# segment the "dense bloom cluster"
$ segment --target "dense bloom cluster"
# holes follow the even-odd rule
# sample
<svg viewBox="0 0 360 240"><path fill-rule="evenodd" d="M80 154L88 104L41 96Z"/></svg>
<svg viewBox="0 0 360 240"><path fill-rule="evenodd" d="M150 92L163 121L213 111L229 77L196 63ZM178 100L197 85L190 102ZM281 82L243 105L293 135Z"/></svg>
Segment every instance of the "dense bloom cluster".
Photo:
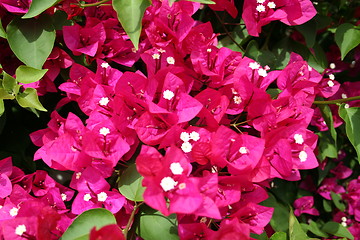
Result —
<svg viewBox="0 0 360 240"><path fill-rule="evenodd" d="M217 37L210 23L195 21L192 17L202 5L192 1L177 1L170 5L167 1L154 0L145 12L139 49L135 49L118 20L117 15L111 6L89 7L82 11L72 4L77 1L64 0L54 7L55 11L65 10L70 20L76 15L84 20L62 28L57 34L64 49L55 47L43 67L49 70L41 81L21 86L37 88L39 95L61 91L64 97L59 101L46 128L30 133L31 140L38 147L33 160L41 160L50 168L60 171L71 171L72 177L68 187L59 184L43 170L28 175L12 165L10 157L0 161L0 168L2 187L0 191L0 238L11 239L58 239L76 216L89 209L105 208L117 216L118 223L124 229L133 209L133 202L125 198L109 180L125 165L135 161L137 171L143 178L142 185L146 187L143 197L146 204L167 216L175 212L178 222L178 233L181 239L250 239L250 233L261 234L271 219L274 209L259 204L268 198L267 190L275 178L290 181L302 180L300 170L313 169L319 166L316 155L318 135L308 129L310 123L321 130L328 130L319 110L312 105L316 97L335 99L360 95L358 84L349 82L341 85L335 80L336 67L332 65L321 75L298 54L292 53L286 67L280 70L275 70L228 48L217 48ZM257 37L263 26L277 19L288 25L299 25L309 20L317 13L310 0L292 1L245 0L242 16L249 34ZM337 180L349 178L353 171L340 163L331 172L335 177L325 178L318 189L312 190L325 199L332 200L331 193L340 194L347 203L346 214L354 217L353 221L338 213L333 220L350 226L355 236L360 230L360 179L352 180L346 188L337 184ZM314 196L303 196L294 202L294 214L320 215L315 207ZM12 14L26 13L31 1L0 0L0 5ZM216 11L225 10L235 18L238 13L233 1L217 0L210 7ZM119 239L124 237L117 227L110 225L101 229L92 229L90 236L94 240L113 228ZM61 109L71 102L76 102L82 114L69 113L62 116ZM60 71L68 69L68 79L57 86L54 82ZM144 69L133 71L118 70L120 65L129 69L139 62L143 63ZM334 110L335 127L342 124ZM88 67L76 60L83 55ZM269 93L274 87L280 90L276 95ZM356 101L349 106L358 106Z"/></svg>

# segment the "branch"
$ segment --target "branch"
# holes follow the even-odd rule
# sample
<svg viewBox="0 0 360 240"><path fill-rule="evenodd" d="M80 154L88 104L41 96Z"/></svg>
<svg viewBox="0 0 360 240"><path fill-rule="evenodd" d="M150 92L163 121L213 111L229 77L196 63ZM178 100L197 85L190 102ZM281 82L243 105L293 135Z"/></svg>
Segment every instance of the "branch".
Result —
<svg viewBox="0 0 360 240"><path fill-rule="evenodd" d="M105 3L111 1L109 0L101 0L101 1L93 3L85 4L78 4L78 6L82 8L89 7L98 6Z"/></svg>
<svg viewBox="0 0 360 240"><path fill-rule="evenodd" d="M354 96L356 97L352 97L341 99L332 100L320 101L314 101L313 103L317 105L322 105L335 104L347 102L351 101L360 100L360 96Z"/></svg>

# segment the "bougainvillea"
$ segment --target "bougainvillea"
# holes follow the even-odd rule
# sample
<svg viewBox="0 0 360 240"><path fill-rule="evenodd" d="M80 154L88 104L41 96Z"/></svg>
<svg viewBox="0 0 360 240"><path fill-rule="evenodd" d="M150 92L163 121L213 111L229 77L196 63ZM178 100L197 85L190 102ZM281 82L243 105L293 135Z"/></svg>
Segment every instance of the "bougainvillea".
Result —
<svg viewBox="0 0 360 240"><path fill-rule="evenodd" d="M0 239L146 239L278 239L282 240L325 239L360 239L360 184L358 159L360 139L358 134L360 123L358 69L360 34L358 18L360 6L351 0L338 3L284 0L213 0L100 0L50 0L46 3L39 0L0 0L1 73L0 84Z"/></svg>

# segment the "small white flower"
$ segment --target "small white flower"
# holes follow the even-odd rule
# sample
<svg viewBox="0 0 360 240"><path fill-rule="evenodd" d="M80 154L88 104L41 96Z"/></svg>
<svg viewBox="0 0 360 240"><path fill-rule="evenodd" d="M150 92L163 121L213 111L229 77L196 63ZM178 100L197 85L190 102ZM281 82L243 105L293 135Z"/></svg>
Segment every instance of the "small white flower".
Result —
<svg viewBox="0 0 360 240"><path fill-rule="evenodd" d="M192 148L192 146L189 142L185 142L181 145L181 150L182 148L183 152L187 153L191 152Z"/></svg>
<svg viewBox="0 0 360 240"><path fill-rule="evenodd" d="M265 0L257 0L257 3L261 4L265 2Z"/></svg>
<svg viewBox="0 0 360 240"><path fill-rule="evenodd" d="M81 172L77 172L75 176L76 179L80 179L80 178L82 174Z"/></svg>
<svg viewBox="0 0 360 240"><path fill-rule="evenodd" d="M13 207L14 208L10 209L9 214L13 217L14 217L18 214L19 208Z"/></svg>
<svg viewBox="0 0 360 240"><path fill-rule="evenodd" d="M101 67L106 69L107 68L109 67L109 64L105 62L101 64Z"/></svg>
<svg viewBox="0 0 360 240"><path fill-rule="evenodd" d="M209 47L207 50L208 53L211 53L212 51L211 47L210 49Z"/></svg>
<svg viewBox="0 0 360 240"><path fill-rule="evenodd" d="M305 151L301 151L299 154L300 163L301 162L305 162L306 161L308 156L306 152Z"/></svg>
<svg viewBox="0 0 360 240"><path fill-rule="evenodd" d="M61 197L62 201L66 201L67 199L67 195L65 193L61 193Z"/></svg>
<svg viewBox="0 0 360 240"><path fill-rule="evenodd" d="M97 194L97 198L99 202L105 202L108 196L105 192L100 192L102 193Z"/></svg>
<svg viewBox="0 0 360 240"><path fill-rule="evenodd" d="M345 222L341 222L341 224L343 227L347 227L347 223Z"/></svg>
<svg viewBox="0 0 360 240"><path fill-rule="evenodd" d="M88 193L84 195L83 200L87 202L88 201L92 198L90 194Z"/></svg>
<svg viewBox="0 0 360 240"><path fill-rule="evenodd" d="M242 100L240 96L234 96L233 99L234 103L237 104L241 104Z"/></svg>
<svg viewBox="0 0 360 240"><path fill-rule="evenodd" d="M170 168L171 172L175 175L180 175L182 174L184 170L179 162L173 162L175 163L171 163Z"/></svg>
<svg viewBox="0 0 360 240"><path fill-rule="evenodd" d="M173 92L169 90L165 90L163 93L163 98L169 100L170 100L175 96L174 92Z"/></svg>
<svg viewBox="0 0 360 240"><path fill-rule="evenodd" d="M343 93L342 92L341 96L343 99L348 98L347 94Z"/></svg>
<svg viewBox="0 0 360 240"><path fill-rule="evenodd" d="M333 81L331 80L330 79L327 83L327 84L329 87L333 87L335 85Z"/></svg>
<svg viewBox="0 0 360 240"><path fill-rule="evenodd" d="M165 50L161 48L160 47L157 51L161 53L165 53L167 51Z"/></svg>
<svg viewBox="0 0 360 240"><path fill-rule="evenodd" d="M259 69L260 68L260 64L256 62L252 62L250 63L249 64L249 68L253 69L254 70Z"/></svg>
<svg viewBox="0 0 360 240"><path fill-rule="evenodd" d="M198 141L200 138L200 136L198 132L194 131L193 130L190 134L190 138L195 141Z"/></svg>
<svg viewBox="0 0 360 240"><path fill-rule="evenodd" d="M165 192L169 191L173 189L174 189L177 184L177 183L173 178L169 177L164 177L161 181L160 185Z"/></svg>
<svg viewBox="0 0 360 240"><path fill-rule="evenodd" d="M180 135L180 139L184 142L188 142L190 139L190 134L186 132L182 132Z"/></svg>
<svg viewBox="0 0 360 240"><path fill-rule="evenodd" d="M345 108L350 108L350 105L349 104L345 104L344 107Z"/></svg>
<svg viewBox="0 0 360 240"><path fill-rule="evenodd" d="M256 10L261 13L262 12L266 11L265 10L265 6L261 4L259 5L257 5Z"/></svg>
<svg viewBox="0 0 360 240"><path fill-rule="evenodd" d="M19 225L18 225L15 230L15 234L21 236L25 231L26 233L26 229L27 230L25 225L23 224Z"/></svg>
<svg viewBox="0 0 360 240"><path fill-rule="evenodd" d="M276 8L276 4L273 2L268 2L267 6L271 9L272 9Z"/></svg>
<svg viewBox="0 0 360 240"><path fill-rule="evenodd" d="M329 67L331 68L329 69L335 69L336 67L335 63L330 63Z"/></svg>
<svg viewBox="0 0 360 240"><path fill-rule="evenodd" d="M267 73L265 69L260 68L259 70L258 68L258 72L259 76L266 77L267 75Z"/></svg>
<svg viewBox="0 0 360 240"><path fill-rule="evenodd" d="M329 79L334 80L335 80L335 78L334 74L329 74L328 78L329 76Z"/></svg>
<svg viewBox="0 0 360 240"><path fill-rule="evenodd" d="M243 154L247 154L248 153L248 149L247 148L243 146L244 147L240 147L239 152L239 153Z"/></svg>
<svg viewBox="0 0 360 240"><path fill-rule="evenodd" d="M110 129L105 127L103 127L99 130L99 134L105 136L109 134L110 133Z"/></svg>
<svg viewBox="0 0 360 240"><path fill-rule="evenodd" d="M346 217L342 217L341 220L342 222L346 222L347 220L347 218Z"/></svg>
<svg viewBox="0 0 360 240"><path fill-rule="evenodd" d="M304 142L303 136L300 134L295 134L294 137L295 143L299 144L303 144Z"/></svg>
<svg viewBox="0 0 360 240"><path fill-rule="evenodd" d="M103 97L99 100L99 104L102 106L107 106L109 102L110 101L108 97Z"/></svg>
<svg viewBox="0 0 360 240"><path fill-rule="evenodd" d="M186 183L180 183L178 187L180 190L187 188L186 187Z"/></svg>
<svg viewBox="0 0 360 240"><path fill-rule="evenodd" d="M172 57L167 57L166 61L167 61L168 64L173 65L175 64L175 59Z"/></svg>
<svg viewBox="0 0 360 240"><path fill-rule="evenodd" d="M156 59L160 59L160 54L156 53L152 55L152 58L156 60Z"/></svg>

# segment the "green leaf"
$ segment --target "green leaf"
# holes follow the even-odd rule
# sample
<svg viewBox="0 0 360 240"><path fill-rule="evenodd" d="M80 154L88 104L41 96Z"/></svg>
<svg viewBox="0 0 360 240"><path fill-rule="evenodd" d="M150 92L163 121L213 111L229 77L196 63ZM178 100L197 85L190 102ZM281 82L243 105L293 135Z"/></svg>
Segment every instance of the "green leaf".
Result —
<svg viewBox="0 0 360 240"><path fill-rule="evenodd" d="M8 74L4 72L3 76L2 85L4 89L8 93L13 96L11 99L15 99L14 98L17 93L19 89L18 83L17 82L13 77Z"/></svg>
<svg viewBox="0 0 360 240"><path fill-rule="evenodd" d="M56 4L60 0L32 0L30 7L27 13L23 16L21 17L24 19L31 18L37 16L43 12L47 9L51 7Z"/></svg>
<svg viewBox="0 0 360 240"><path fill-rule="evenodd" d="M346 133L350 141L354 147L357 153L359 161L360 161L360 133L359 135L360 127L360 108L358 107L346 108L345 107L346 104L342 104L339 109L339 114L341 118L345 121Z"/></svg>
<svg viewBox="0 0 360 240"><path fill-rule="evenodd" d="M322 161L327 157L333 158L337 158L338 154L337 147L336 147L333 139L329 131L323 131L325 132L321 132L315 133L319 136L318 147L318 153L317 157Z"/></svg>
<svg viewBox="0 0 360 240"><path fill-rule="evenodd" d="M20 60L27 65L34 68L41 69L45 61L52 51L55 39L55 31L52 25L52 22L50 18L44 15L37 19L25 19L15 18L7 27L7 32L8 40L10 47L15 54L18 58Z"/></svg>
<svg viewBox="0 0 360 240"><path fill-rule="evenodd" d="M341 211L344 211L346 207L344 203L342 202L342 198L340 194L337 194L333 192L331 192L331 197L335 206Z"/></svg>
<svg viewBox="0 0 360 240"><path fill-rule="evenodd" d="M26 66L22 65L16 69L16 79L18 82L26 84L35 82L41 79L45 74L48 70L49 69L43 69L41 70Z"/></svg>
<svg viewBox="0 0 360 240"><path fill-rule="evenodd" d="M270 221L270 224L275 231L284 232L288 231L289 221L289 208L283 204L277 201L275 197L270 192L269 194L269 198L264 201L263 201L261 205L269 207L273 207L274 209L273 215Z"/></svg>
<svg viewBox="0 0 360 240"><path fill-rule="evenodd" d="M4 103L2 99L0 99L0 116L2 116L5 110ZM1 129L0 134L2 130L3 129Z"/></svg>
<svg viewBox="0 0 360 240"><path fill-rule="evenodd" d="M327 212L332 212L332 208L331 203L329 200L323 199L323 207L326 213Z"/></svg>
<svg viewBox="0 0 360 240"><path fill-rule="evenodd" d="M278 232L274 233L271 237L270 240L287 240L287 234L284 232Z"/></svg>
<svg viewBox="0 0 360 240"><path fill-rule="evenodd" d="M327 222L322 228L322 232L323 231L330 234L335 235L333 236L344 237L353 240L354 238L354 237L348 230L348 229L343 226L339 223L330 221L331 222Z"/></svg>
<svg viewBox="0 0 360 240"><path fill-rule="evenodd" d="M149 240L177 240L179 239L177 231L177 224L176 215L172 214L166 217L159 212L155 210L148 207L143 207L139 215L139 223L136 229L137 234L144 239Z"/></svg>
<svg viewBox="0 0 360 240"><path fill-rule="evenodd" d="M89 239L90 230L94 227L98 229L104 226L112 224L116 224L116 220L113 214L109 211L105 209L101 208L95 208L97 209L92 209L84 212L75 219L65 232L61 238L61 240L87 239Z"/></svg>
<svg viewBox="0 0 360 240"><path fill-rule="evenodd" d="M322 231L321 231L316 222L315 222L311 220L309 220L308 231L309 231L316 235L320 237L324 237L325 238L330 237L327 234Z"/></svg>
<svg viewBox="0 0 360 240"><path fill-rule="evenodd" d="M120 193L126 197L128 199L132 201L144 201L143 196L145 189L142 185L142 182L143 178L138 172L134 163L127 168L121 176L120 178L119 185L119 189Z"/></svg>
<svg viewBox="0 0 360 240"><path fill-rule="evenodd" d="M122 26L126 32L135 47L136 51L138 48L139 40L141 32L142 26L142 19L145 11L148 6L150 6L150 0L113 0L112 5L114 9L117 13L118 18Z"/></svg>
<svg viewBox="0 0 360 240"><path fill-rule="evenodd" d="M26 88L24 92L20 93L17 94L16 99L20 106L25 108L26 107L34 108L39 110L42 111L47 111L42 105L39 100L38 97L36 89L32 88Z"/></svg>
<svg viewBox="0 0 360 240"><path fill-rule="evenodd" d="M355 27L355 26L349 23L344 23L339 26L336 30L335 35L335 40L340 49L341 53L341 59L343 60L347 54L347 53L360 44L360 30L356 28Z"/></svg>
<svg viewBox="0 0 360 240"><path fill-rule="evenodd" d="M4 29L0 18L0 37L5 38L6 40L7 36L7 35Z"/></svg>
<svg viewBox="0 0 360 240"><path fill-rule="evenodd" d="M259 235L254 233L250 233L250 237L253 239L262 240L269 240L268 236L267 236L266 232L263 232L263 233Z"/></svg>
<svg viewBox="0 0 360 240"><path fill-rule="evenodd" d="M318 106L325 121L327 126L328 126L330 133L333 139L333 143L335 146L336 148L337 142L337 133L334 127L334 125L332 113L330 107L327 105L320 105ZM319 100L324 100L323 98Z"/></svg>
<svg viewBox="0 0 360 240"><path fill-rule="evenodd" d="M204 4L215 4L215 2L210 0L188 0L186 1L196 2Z"/></svg>
<svg viewBox="0 0 360 240"><path fill-rule="evenodd" d="M316 38L317 26L317 22L313 19L301 25L296 26L295 28L304 36L306 43L307 47L311 48L314 46Z"/></svg>
<svg viewBox="0 0 360 240"><path fill-rule="evenodd" d="M308 240L309 238L303 230L297 219L291 210L289 218L289 232L290 240Z"/></svg>

